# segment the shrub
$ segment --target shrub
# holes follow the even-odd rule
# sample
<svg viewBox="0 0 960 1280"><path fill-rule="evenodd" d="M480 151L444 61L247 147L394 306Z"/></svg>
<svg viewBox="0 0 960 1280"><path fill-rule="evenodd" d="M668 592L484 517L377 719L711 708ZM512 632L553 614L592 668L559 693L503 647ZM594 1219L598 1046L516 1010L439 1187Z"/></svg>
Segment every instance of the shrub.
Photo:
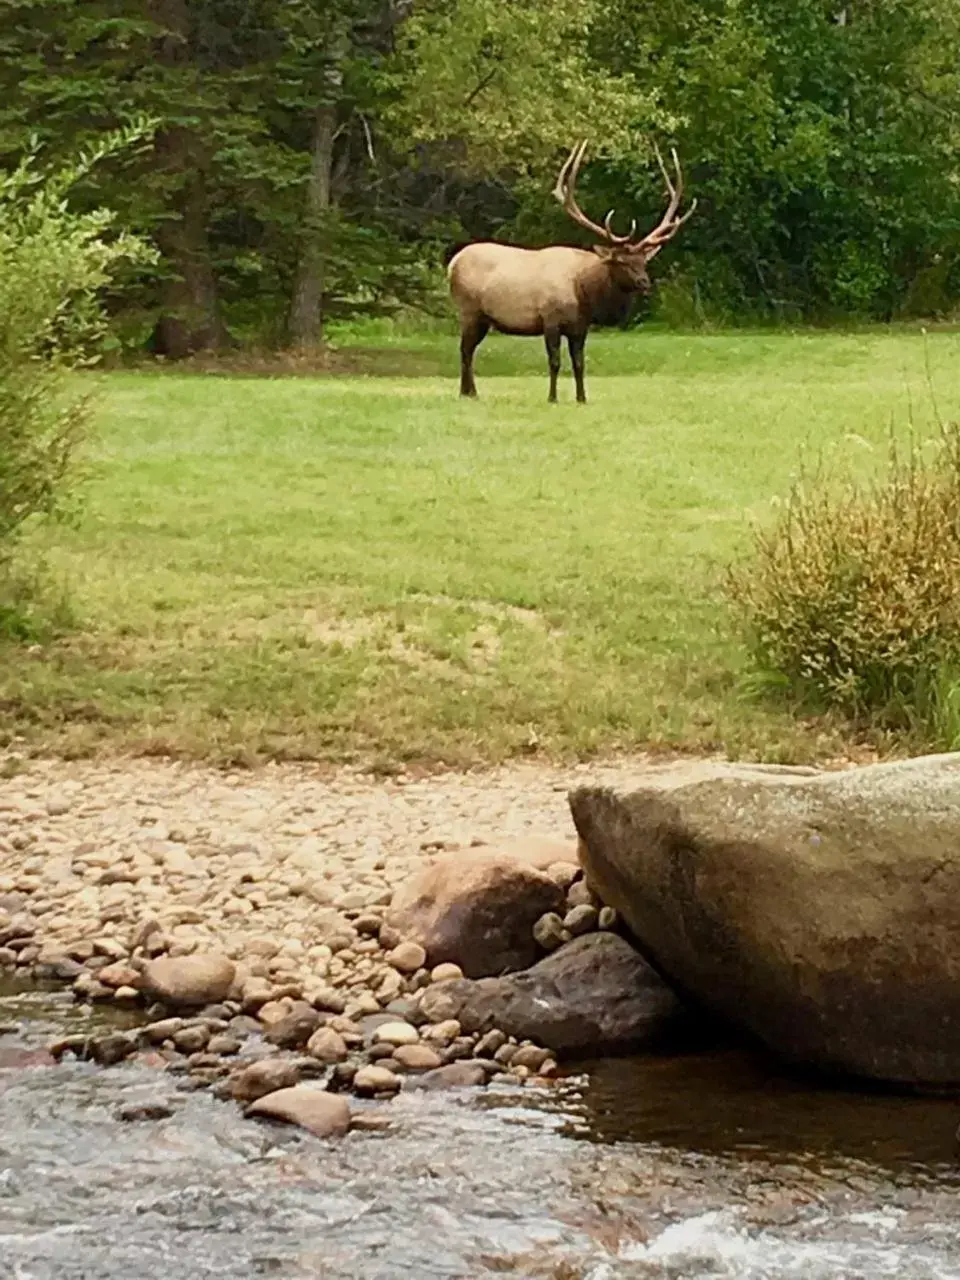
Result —
<svg viewBox="0 0 960 1280"><path fill-rule="evenodd" d="M69 189L100 159L146 135L148 127L142 124L110 135L70 165L44 175L35 153L26 157L14 170L0 173L0 581L11 582L10 565L19 535L32 518L57 514L70 496L72 464L90 415L90 398L67 375L89 361L105 331L100 292L120 264L146 260L150 253L142 242L127 234L111 235L112 214L102 209L80 213L71 210L67 200Z"/></svg>
<svg viewBox="0 0 960 1280"><path fill-rule="evenodd" d="M817 474L800 478L772 527L755 530L752 558L729 573L728 589L761 671L822 707L838 710L859 723L896 731L913 731L927 743L951 749L960 744L960 424L946 426L923 448L913 441L903 450L892 444L886 474L866 486L850 480L827 486Z"/></svg>

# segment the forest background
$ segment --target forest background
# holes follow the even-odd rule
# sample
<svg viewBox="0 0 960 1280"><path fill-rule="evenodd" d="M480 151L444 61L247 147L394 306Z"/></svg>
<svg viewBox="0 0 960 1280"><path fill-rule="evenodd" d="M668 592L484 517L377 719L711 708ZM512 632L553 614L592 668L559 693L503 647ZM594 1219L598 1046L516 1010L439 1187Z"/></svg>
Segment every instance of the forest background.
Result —
<svg viewBox="0 0 960 1280"><path fill-rule="evenodd" d="M108 299L115 353L149 350L171 357L232 346L310 346L322 341L324 319L442 307L442 264L458 242L489 236L533 245L579 238L548 194L566 150L581 136L590 137L592 161L580 182L583 206L654 223L663 197L650 140L677 146L700 210L660 266L654 309L668 325L952 318L960 303L960 4L952 0L484 0L0 0L0 166L35 148L51 166L116 127L147 118L150 136L93 167L70 197L79 209L106 206L118 211L117 230L146 234L160 250L156 262L132 264L117 276Z"/></svg>

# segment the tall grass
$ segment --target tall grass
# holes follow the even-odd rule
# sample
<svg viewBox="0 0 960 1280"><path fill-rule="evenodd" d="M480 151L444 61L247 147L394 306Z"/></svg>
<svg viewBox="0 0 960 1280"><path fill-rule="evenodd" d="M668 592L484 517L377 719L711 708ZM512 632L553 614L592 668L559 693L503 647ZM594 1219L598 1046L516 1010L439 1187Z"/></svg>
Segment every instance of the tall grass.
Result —
<svg viewBox="0 0 960 1280"><path fill-rule="evenodd" d="M881 476L865 483L854 477L828 477L822 468L802 475L794 484L777 521L755 530L752 557L731 572L728 587L760 670L785 681L806 703L839 711L856 725L912 735L925 744L950 749L960 745L960 425L952 422L922 442L912 435L904 444L891 437L886 468Z"/></svg>

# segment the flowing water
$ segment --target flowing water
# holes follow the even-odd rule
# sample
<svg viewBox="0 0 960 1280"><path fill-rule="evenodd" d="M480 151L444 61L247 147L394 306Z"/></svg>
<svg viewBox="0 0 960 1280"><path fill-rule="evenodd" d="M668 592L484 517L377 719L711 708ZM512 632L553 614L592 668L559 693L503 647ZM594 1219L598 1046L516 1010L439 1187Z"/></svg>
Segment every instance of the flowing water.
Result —
<svg viewBox="0 0 960 1280"><path fill-rule="evenodd" d="M960 1278L960 1168L953 1145L960 1103L841 1092L794 1081L735 1050L667 1059L611 1060L549 1090L516 1088L454 1094L407 1094L373 1108L393 1119L389 1129L325 1144L302 1132L245 1121L235 1107L199 1093L179 1093L170 1078L144 1065L105 1070L79 1063L51 1066L37 1050L78 1018L68 997L8 989L0 995L0 1072L0 1277L12 1280L249 1280L258 1276L288 1280L479 1280L507 1275L535 1280L859 1280ZM129 1123L114 1118L121 1102L167 1100L176 1110L168 1120Z"/></svg>

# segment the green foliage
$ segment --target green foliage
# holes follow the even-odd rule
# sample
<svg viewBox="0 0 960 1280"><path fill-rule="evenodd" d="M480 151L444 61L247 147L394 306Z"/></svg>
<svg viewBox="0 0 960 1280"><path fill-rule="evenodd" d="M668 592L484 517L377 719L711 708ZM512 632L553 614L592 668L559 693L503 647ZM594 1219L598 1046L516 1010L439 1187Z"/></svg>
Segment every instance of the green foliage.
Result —
<svg viewBox="0 0 960 1280"><path fill-rule="evenodd" d="M147 260L144 244L125 232L112 233L112 214L101 208L78 214L68 206L67 192L99 162L143 138L148 127L141 125L103 139L74 162L44 174L35 155L27 156L14 170L0 174L0 570L7 596L22 594L10 562L19 536L32 517L57 515L68 501L74 456L90 416L88 396L67 380L68 372L87 362L106 331L100 294L120 266ZM11 601L0 625L9 630L22 610Z"/></svg>
<svg viewBox="0 0 960 1280"><path fill-rule="evenodd" d="M923 448L913 440L904 451L892 443L886 475L866 486L854 480L831 484L819 473L798 479L774 525L755 531L752 559L731 573L728 586L761 670L776 674L802 695L859 721L898 731L916 731L924 741L952 749L960 744L960 475L960 424L951 424Z"/></svg>

